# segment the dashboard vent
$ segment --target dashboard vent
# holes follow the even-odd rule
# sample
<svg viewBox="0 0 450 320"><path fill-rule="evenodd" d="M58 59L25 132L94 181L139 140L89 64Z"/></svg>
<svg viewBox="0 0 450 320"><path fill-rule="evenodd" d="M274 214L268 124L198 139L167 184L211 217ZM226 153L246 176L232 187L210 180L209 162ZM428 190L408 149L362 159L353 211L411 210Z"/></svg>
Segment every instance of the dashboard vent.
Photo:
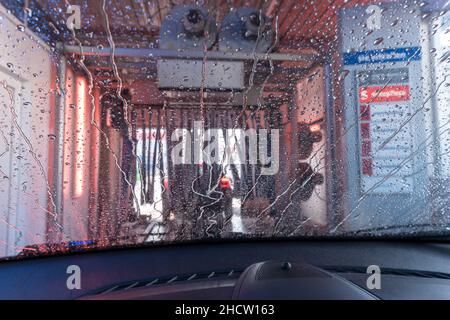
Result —
<svg viewBox="0 0 450 320"><path fill-rule="evenodd" d="M230 279L236 279L242 274L243 270L228 270L226 271L220 271L204 272L181 275L166 276L162 277L144 280L132 281L111 286L101 289L94 293L94 295L99 295L114 292L142 287L148 287L152 286L163 285L186 282L187 281L206 280L215 279L213 280Z"/></svg>
<svg viewBox="0 0 450 320"><path fill-rule="evenodd" d="M385 275L392 275L414 277L428 278L441 279L446 279L450 280L450 274L446 273L429 271L423 271L403 269L387 268L381 268L381 273ZM321 268L327 271L335 273L362 273L367 274L367 267L337 266L325 266Z"/></svg>

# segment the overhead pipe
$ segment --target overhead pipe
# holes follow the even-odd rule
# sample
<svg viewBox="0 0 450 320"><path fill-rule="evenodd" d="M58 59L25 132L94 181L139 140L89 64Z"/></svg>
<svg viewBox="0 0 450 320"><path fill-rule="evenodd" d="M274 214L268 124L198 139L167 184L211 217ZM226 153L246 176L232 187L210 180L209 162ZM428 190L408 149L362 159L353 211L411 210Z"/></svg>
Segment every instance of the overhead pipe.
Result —
<svg viewBox="0 0 450 320"><path fill-rule="evenodd" d="M140 48L116 48L114 54L115 57L126 57L152 59L187 59L200 60L206 58L210 60L241 61L249 60L286 61L290 61L299 62L303 61L310 62L320 62L323 60L319 54L300 54L278 53L256 53L234 52L206 51L207 52L188 50L170 50L162 49ZM110 57L112 50L109 48L100 48L89 46L85 46L65 45L63 50L67 54L71 54L87 56L99 56Z"/></svg>

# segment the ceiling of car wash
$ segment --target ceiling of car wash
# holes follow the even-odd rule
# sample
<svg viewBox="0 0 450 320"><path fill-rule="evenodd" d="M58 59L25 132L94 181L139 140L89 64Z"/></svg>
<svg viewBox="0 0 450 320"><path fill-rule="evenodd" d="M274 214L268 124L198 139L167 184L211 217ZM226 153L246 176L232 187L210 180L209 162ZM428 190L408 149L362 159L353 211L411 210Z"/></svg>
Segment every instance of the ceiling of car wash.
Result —
<svg viewBox="0 0 450 320"><path fill-rule="evenodd" d="M65 30L68 4L81 6L82 26L75 34L65 33L63 44L72 48L65 52L78 51L82 48L94 48L94 50L83 50L84 63L91 72L95 80L109 87L117 86L118 79L115 75L119 75L125 85L140 81L157 82L157 61L150 51L160 47L159 37L161 25L165 18L176 6L195 4L205 9L214 19L217 25L221 24L229 12L244 7L255 8L268 17L276 34L276 41L271 51L276 54L283 54L287 57L297 56L301 59L278 59L269 64L260 63L255 80L263 79L267 87L272 87L271 91L282 91L286 88L293 88L293 84L299 79L303 78L331 52L338 51L339 13L342 8L393 2L393 0L206 0L200 1L178 0L59 0L35 0L30 2L38 6L45 14L45 20L56 29ZM116 49L114 53L115 66L110 62L112 46ZM247 59L246 72L253 67L251 59ZM123 49L133 49L138 51L123 51Z"/></svg>
<svg viewBox="0 0 450 320"><path fill-rule="evenodd" d="M49 14L49 18L56 22L65 16L64 8L68 3L82 6L83 20L89 23L82 29L85 33L84 37L79 36L83 43L87 44L100 41L107 43L103 13L103 9L107 12L110 22L110 28L117 45L124 45L143 46L153 43L159 32L161 22L174 6L195 3L205 8L216 17L216 21L220 22L232 8L243 7L250 7L259 9L271 19L274 25L278 22L279 37L281 46L295 43L298 48L300 42L306 47L312 46L310 39L321 40L325 43L333 41L337 30L337 12L344 6L351 7L373 3L392 2L392 0L269 0L207 0L203 1L159 0L148 1L144 0L114 0L106 1L104 8L102 0L58 0L54 1L38 0L39 5Z"/></svg>
<svg viewBox="0 0 450 320"><path fill-rule="evenodd" d="M203 1L157 0L148 1L142 0L111 0L107 1L95 0L56 0L52 1L36 0L37 4L46 15L45 19L59 29L65 23L67 16L66 9L68 4L81 6L82 22L82 29L76 33L76 39L69 36L64 41L66 45L80 45L102 49L111 48L111 38L116 48L131 48L138 49L158 48L158 40L161 24L164 18L175 6L194 3L206 9L215 19L216 23L220 23L231 10L241 7L250 7L260 9L271 21L277 35L277 44L274 52L292 55L301 54L320 57L336 43L336 37L339 9L345 6L365 5L375 0L246 0L207 0ZM115 57L119 73L124 81L151 80L156 74L156 60L134 55L120 55L117 51ZM282 75L286 68L299 77L318 62L313 59L304 59L307 61L276 61L273 76L270 82L283 86L288 84L285 77L274 75ZM109 80L112 76L112 67L108 59L109 53L102 56L86 53L85 63L97 80ZM287 80L292 83L293 78Z"/></svg>

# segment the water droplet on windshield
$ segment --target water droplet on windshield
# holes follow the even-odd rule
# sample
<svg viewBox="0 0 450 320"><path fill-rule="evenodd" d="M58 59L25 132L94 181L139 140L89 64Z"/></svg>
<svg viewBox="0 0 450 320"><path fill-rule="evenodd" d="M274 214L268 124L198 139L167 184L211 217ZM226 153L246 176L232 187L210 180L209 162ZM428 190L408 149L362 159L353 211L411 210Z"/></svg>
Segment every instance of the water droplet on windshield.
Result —
<svg viewBox="0 0 450 320"><path fill-rule="evenodd" d="M380 37L374 40L374 45L379 45L383 43L384 39L383 37Z"/></svg>

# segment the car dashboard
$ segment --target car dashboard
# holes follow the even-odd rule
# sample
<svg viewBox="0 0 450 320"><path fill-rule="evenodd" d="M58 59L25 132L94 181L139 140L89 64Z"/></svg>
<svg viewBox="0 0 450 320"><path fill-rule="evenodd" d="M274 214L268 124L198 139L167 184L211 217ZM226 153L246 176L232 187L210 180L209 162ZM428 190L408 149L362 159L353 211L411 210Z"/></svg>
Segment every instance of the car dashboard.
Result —
<svg viewBox="0 0 450 320"><path fill-rule="evenodd" d="M0 262L0 299L70 299L93 300L312 300L339 300L450 299L450 244L443 242L353 240L299 240L265 241L261 240L191 243L141 247L79 253L42 258L6 261ZM80 288L69 288L68 283L74 265L80 273ZM370 285L372 275L370 266L378 266L380 273L379 284L375 287Z"/></svg>

